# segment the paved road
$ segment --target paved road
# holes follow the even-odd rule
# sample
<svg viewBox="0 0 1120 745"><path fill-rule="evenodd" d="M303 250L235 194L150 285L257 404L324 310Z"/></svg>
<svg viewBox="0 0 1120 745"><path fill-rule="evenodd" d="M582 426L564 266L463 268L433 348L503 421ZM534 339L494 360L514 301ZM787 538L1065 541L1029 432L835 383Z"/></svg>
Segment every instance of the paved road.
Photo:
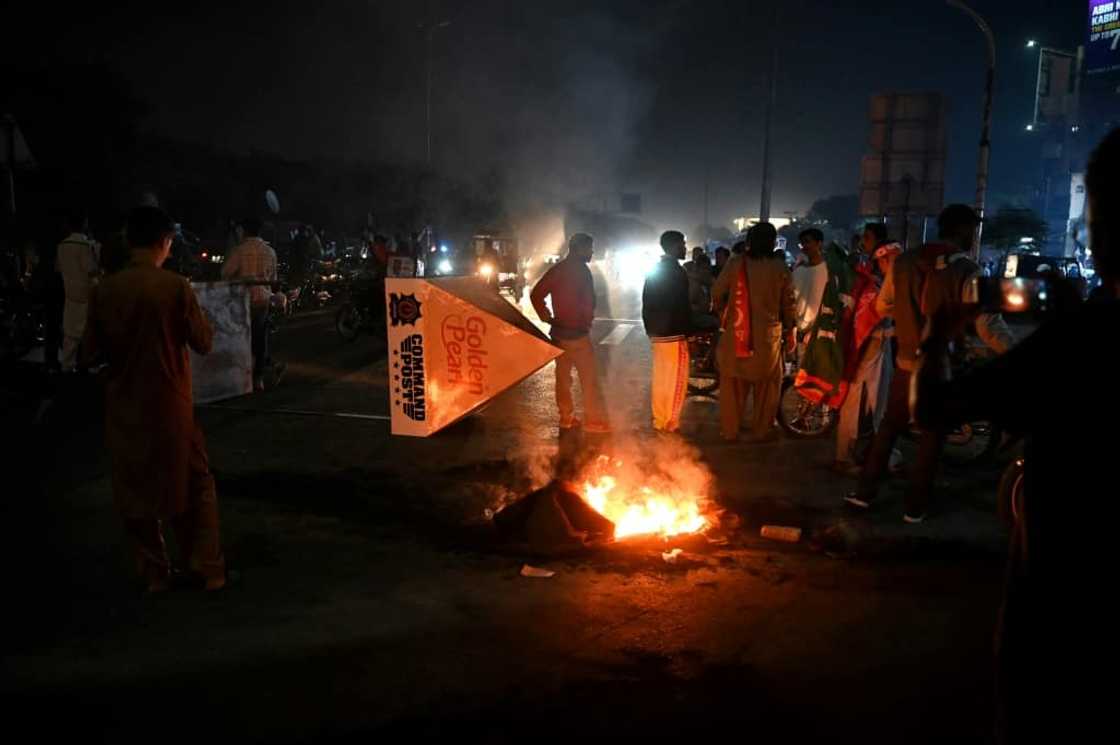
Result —
<svg viewBox="0 0 1120 745"><path fill-rule="evenodd" d="M191 739L199 734L276 741L378 736L412 740L425 736L508 743L540 735L656 739L732 736L847 742L985 742L990 710L990 639L998 603L1003 536L985 491L995 472L946 472L934 520L918 528L902 525L897 484L881 514L856 520L838 508L845 484L826 470L830 444L787 441L751 448L719 445L714 402L690 400L685 415L686 443L663 445L648 432L648 345L629 296L606 298L592 335L604 372L617 436L609 443L558 439L550 369L543 370L452 430L428 440L390 438L385 421L282 412L387 414L384 354L372 338L345 345L334 335L329 314L299 318L276 336L276 353L291 365L282 388L200 411L219 485L228 558L244 573L240 584L217 598L182 593L144 598L131 585L105 473L92 391L69 391L27 445L29 499L9 504L6 545L20 571L9 597L18 597L1 692L14 711L12 726L33 721L39 732L81 732L86 740L132 741L156 727L160 738ZM714 473L713 496L742 522L724 544L640 542L558 560L527 556L497 545L483 511L548 479L562 448L609 447L633 457L694 457ZM839 560L807 546L767 543L756 535L763 521L799 525L808 533L837 526L859 555ZM525 561L554 569L551 580L517 576ZM675 545L687 549L680 564L665 564L660 552ZM34 406L15 401L13 415L30 416Z"/></svg>

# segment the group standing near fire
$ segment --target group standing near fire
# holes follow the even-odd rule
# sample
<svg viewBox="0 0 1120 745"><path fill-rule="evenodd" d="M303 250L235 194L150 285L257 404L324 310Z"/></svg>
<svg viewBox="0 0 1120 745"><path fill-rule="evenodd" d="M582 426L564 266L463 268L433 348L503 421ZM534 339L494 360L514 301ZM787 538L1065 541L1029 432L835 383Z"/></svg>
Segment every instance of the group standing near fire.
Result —
<svg viewBox="0 0 1120 745"><path fill-rule="evenodd" d="M711 286L707 312L717 319L720 431L725 442L739 441L745 413L750 412L748 443L765 443L780 437L775 418L781 399L787 357L799 366L793 385L802 397L837 411L835 471L859 479L859 487L844 498L851 508L870 509L887 469L901 463L896 441L910 426L910 383L920 343L935 312L963 307L981 268L968 258L978 218L970 207L953 204L939 217L939 241L905 254L898 243L889 241L884 223L867 223L853 256L835 243L826 245L820 229L803 230L798 239L805 258L791 274L776 247L778 233L770 223L758 223L725 259ZM697 302L708 295L708 280L697 273L713 273L703 249L694 249L693 260L682 266L687 251L684 233L671 230L661 235L662 257L646 277L642 293L642 318L652 351L650 407L654 432L679 433L690 373L690 337L712 333ZM590 335L595 309L594 280L589 269L594 238L581 232L570 237L568 256L548 271L531 292L531 302L541 319L552 326L551 339L565 351L556 364L556 395L562 430L581 426L571 395L571 370L578 370L584 397L585 432L611 431ZM903 520L912 524L924 521L946 432L922 430ZM974 322L978 336L999 355L1011 347L1012 335L998 314L984 313ZM871 422L871 444L860 465L855 448L864 421Z"/></svg>

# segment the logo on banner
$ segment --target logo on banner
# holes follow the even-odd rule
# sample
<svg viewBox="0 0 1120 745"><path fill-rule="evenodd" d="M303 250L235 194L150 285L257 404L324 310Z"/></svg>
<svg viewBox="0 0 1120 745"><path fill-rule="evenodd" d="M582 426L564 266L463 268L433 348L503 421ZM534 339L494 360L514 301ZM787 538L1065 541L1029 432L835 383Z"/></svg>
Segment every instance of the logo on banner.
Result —
<svg viewBox="0 0 1120 745"><path fill-rule="evenodd" d="M470 316L465 319L458 315L449 315L443 321L441 327L441 337L447 361L447 384L465 388L473 395L482 395L485 389L488 366L488 352L484 344L487 332L486 320L479 316Z"/></svg>
<svg viewBox="0 0 1120 745"><path fill-rule="evenodd" d="M413 333L402 341L399 349L393 351L393 384L395 405L400 408L407 417L415 421L422 422L427 418L425 394L424 358L423 335Z"/></svg>
<svg viewBox="0 0 1120 745"><path fill-rule="evenodd" d="M394 293L390 294L390 314L392 326L413 325L421 318L421 304L412 293L408 295Z"/></svg>

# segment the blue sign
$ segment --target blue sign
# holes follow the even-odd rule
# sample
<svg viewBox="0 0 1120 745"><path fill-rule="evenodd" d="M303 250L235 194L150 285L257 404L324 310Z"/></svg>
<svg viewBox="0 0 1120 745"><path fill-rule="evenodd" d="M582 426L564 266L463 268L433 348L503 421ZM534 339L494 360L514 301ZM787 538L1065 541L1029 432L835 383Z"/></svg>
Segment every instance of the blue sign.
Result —
<svg viewBox="0 0 1120 745"><path fill-rule="evenodd" d="M1088 37L1085 49L1085 72L1090 75L1116 71L1120 70L1120 0L1089 0L1089 22Z"/></svg>

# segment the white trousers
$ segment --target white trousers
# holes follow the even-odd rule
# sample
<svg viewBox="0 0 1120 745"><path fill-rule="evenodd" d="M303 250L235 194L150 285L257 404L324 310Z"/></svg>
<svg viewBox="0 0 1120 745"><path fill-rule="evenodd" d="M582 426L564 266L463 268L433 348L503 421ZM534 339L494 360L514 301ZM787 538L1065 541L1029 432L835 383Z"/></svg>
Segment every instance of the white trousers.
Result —
<svg viewBox="0 0 1120 745"><path fill-rule="evenodd" d="M885 414L893 370L893 365L889 351L889 339L876 335L870 339L841 410L837 428L836 461L851 462L853 458L853 449L859 433L860 420L865 412L871 412L874 427L877 432Z"/></svg>

